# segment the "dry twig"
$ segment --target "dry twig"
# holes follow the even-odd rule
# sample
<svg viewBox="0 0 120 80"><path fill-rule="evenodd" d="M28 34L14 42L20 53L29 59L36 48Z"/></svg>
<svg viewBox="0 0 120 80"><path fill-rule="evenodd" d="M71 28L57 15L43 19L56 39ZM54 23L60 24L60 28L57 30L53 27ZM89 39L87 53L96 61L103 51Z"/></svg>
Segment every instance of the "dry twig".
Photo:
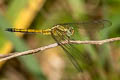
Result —
<svg viewBox="0 0 120 80"><path fill-rule="evenodd" d="M52 44L51 44L47 46L42 47L35 49L30 50L22 52L14 53L12 53L4 55L0 55L0 61L2 61L14 58L20 56L32 54L45 50L51 48L58 46L60 46L56 43ZM69 41L64 41L63 40L62 45L69 44L88 44L101 45L105 43L108 43L118 41L120 40L120 37L115 37L117 38L112 38L103 40L93 41L75 41L71 40L68 42Z"/></svg>

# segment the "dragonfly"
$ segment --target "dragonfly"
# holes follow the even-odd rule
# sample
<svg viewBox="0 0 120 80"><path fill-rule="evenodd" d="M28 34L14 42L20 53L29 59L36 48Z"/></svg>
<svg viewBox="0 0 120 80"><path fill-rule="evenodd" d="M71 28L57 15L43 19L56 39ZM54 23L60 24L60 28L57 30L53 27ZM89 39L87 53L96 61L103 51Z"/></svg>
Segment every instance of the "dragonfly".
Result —
<svg viewBox="0 0 120 80"><path fill-rule="evenodd" d="M82 64L80 63L83 61L85 61L82 63L86 63L87 61L87 64L90 60L89 59L91 58L86 57L86 55L78 53L80 52L79 49L75 48L72 44L68 44L64 45L63 46L62 41L68 41L68 43L70 39L71 41L71 37L76 34L78 34L80 28L81 29L83 28L92 30L96 29L93 27L97 26L97 27L99 26L101 28L105 27L106 24L111 25L111 22L108 20L99 20L97 21L91 21L85 22L73 23L69 23L57 24L52 27L53 28L46 29L42 30L44 29L22 29L18 28L20 29L16 28L7 28L6 31L13 32L28 33L36 33L44 35L51 35L54 40L58 43L65 52L65 53L68 57L76 69L80 72L84 71L83 70ZM81 62L79 61L81 60ZM88 27L89 26L91 27Z"/></svg>

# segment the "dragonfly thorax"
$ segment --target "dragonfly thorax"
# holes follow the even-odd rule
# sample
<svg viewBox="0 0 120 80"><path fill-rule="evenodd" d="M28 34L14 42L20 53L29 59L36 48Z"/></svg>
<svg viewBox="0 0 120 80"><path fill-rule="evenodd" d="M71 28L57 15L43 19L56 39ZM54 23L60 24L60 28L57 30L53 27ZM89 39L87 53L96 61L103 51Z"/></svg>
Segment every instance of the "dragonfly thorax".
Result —
<svg viewBox="0 0 120 80"><path fill-rule="evenodd" d="M73 35L74 31L73 27L67 27L60 25L56 25L56 26L52 28L53 32L53 34L58 35L65 35L69 36Z"/></svg>

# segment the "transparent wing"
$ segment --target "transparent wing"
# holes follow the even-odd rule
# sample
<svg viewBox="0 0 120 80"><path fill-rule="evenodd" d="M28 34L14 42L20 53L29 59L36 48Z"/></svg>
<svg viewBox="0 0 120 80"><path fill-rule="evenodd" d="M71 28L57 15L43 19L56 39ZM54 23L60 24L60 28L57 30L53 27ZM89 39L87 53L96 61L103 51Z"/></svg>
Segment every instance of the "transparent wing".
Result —
<svg viewBox="0 0 120 80"><path fill-rule="evenodd" d="M94 21L90 21L86 22L74 23L70 23L58 24L66 27L74 27L72 26L77 27L80 29L86 29L92 31L92 30L101 29L112 25L111 21L107 20L98 20Z"/></svg>
<svg viewBox="0 0 120 80"><path fill-rule="evenodd" d="M61 47L66 53L66 54L72 63L78 71L82 71L82 70L78 63L74 57L73 54L72 56L68 49L68 47L64 45L59 41L60 39L61 38L62 39L60 36L58 41L58 36L56 39L56 37L51 31L51 35L53 38Z"/></svg>
<svg viewBox="0 0 120 80"><path fill-rule="evenodd" d="M63 46L62 41L65 41L69 39L70 38L65 35L64 35L65 34L59 31L57 31L58 35L57 33L58 36L55 36L53 32L51 32L51 35L53 38L61 47L65 52L68 57L74 66L79 72L83 72L84 65L89 65L90 61L88 57L88 55L81 53L80 54L79 48L78 50L75 46L74 48L74 45L70 44L66 44L64 45ZM62 33L63 35L61 35Z"/></svg>
<svg viewBox="0 0 120 80"><path fill-rule="evenodd" d="M90 37L88 38L95 40L93 39L98 39L98 35L101 29L102 30L104 28L109 27L113 24L108 20L100 20L96 21L90 21L86 22L74 23L70 23L58 24L61 25L68 28L68 27L72 27L74 29L74 33L71 38L72 39L77 40L81 40L82 35L83 36L86 36L87 38Z"/></svg>

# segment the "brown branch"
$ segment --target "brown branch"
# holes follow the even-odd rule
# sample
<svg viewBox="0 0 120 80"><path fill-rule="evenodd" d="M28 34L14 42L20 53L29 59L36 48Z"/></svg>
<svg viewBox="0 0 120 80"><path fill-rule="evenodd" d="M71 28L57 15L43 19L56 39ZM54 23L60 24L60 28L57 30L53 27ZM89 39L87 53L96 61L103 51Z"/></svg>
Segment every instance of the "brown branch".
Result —
<svg viewBox="0 0 120 80"><path fill-rule="evenodd" d="M45 50L51 48L58 46L60 46L56 43L52 44L51 44L47 46L42 47L35 49L30 50L22 52L14 53L12 53L4 55L0 55L0 61L2 61L14 58L20 56L32 54ZM68 42L69 41L64 41L63 40L62 45L69 44L90 44L97 45L101 45L105 43L108 43L118 41L120 40L120 37L115 37L117 38L112 38L103 40L93 41L75 41L71 40Z"/></svg>

